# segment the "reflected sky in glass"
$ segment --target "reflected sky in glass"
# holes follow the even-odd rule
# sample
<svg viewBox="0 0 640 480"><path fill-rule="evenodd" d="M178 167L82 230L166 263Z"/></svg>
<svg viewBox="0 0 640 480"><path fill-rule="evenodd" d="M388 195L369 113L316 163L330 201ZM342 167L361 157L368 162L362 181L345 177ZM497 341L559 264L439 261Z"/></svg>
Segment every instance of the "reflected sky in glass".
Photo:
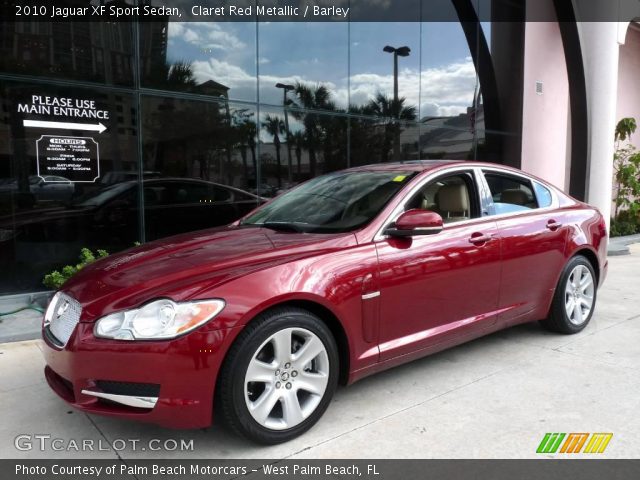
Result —
<svg viewBox="0 0 640 480"><path fill-rule="evenodd" d="M458 115L472 105L476 82L476 74L467 43L459 22L370 23L259 23L256 42L256 23L219 23L171 22L168 29L167 62L190 61L197 84L212 80L229 87L229 99L257 102L260 88L260 103L277 106L282 105L282 90L274 88L276 83L294 84L299 82L315 86L322 84L330 89L336 109L346 111L349 105L362 105L380 92L389 97L393 96L393 56L381 50L386 45L411 47L411 56L399 59L399 95L406 98L409 104L420 108L420 117L438 115ZM490 27L483 25L487 39L490 44Z"/></svg>

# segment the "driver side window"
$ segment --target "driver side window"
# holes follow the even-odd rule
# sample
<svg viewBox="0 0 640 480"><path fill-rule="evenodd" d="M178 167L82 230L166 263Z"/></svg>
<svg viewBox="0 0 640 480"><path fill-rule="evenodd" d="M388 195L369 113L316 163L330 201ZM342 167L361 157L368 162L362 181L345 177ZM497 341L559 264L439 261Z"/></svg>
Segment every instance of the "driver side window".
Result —
<svg viewBox="0 0 640 480"><path fill-rule="evenodd" d="M443 223L453 223L478 217L478 204L472 177L470 173L465 172L457 174L444 176L426 184L405 206L405 210L420 209L436 212L443 218Z"/></svg>

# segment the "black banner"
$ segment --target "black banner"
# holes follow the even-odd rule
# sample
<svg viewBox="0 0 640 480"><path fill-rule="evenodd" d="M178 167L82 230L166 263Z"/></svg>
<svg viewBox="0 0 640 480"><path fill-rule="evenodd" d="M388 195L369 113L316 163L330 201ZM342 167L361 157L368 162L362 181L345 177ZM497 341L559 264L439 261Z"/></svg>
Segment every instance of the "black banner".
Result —
<svg viewBox="0 0 640 480"><path fill-rule="evenodd" d="M115 460L0 460L0 477L4 480L37 480L68 479L80 480L153 479L180 479L199 480L224 479L301 479L310 480L323 478L377 480L426 480L430 479L447 480L541 480L569 479L590 480L615 480L637 479L640 475L640 460L541 459L537 460L187 460Z"/></svg>
<svg viewBox="0 0 640 480"><path fill-rule="evenodd" d="M78 21L119 22L123 21L228 22L448 22L499 22L528 21L593 22L598 21L629 22L640 16L640 0L554 0L555 8L539 8L536 3L523 0L413 0L391 1L369 0L143 0L104 0L99 2L88 0L1 0L0 9L3 21L39 22L44 21Z"/></svg>

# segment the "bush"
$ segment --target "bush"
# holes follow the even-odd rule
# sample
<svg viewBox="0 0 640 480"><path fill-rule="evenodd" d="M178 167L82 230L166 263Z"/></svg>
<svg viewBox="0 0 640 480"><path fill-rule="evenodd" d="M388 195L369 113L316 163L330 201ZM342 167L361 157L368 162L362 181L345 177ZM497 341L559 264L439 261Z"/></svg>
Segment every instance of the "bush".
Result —
<svg viewBox="0 0 640 480"><path fill-rule="evenodd" d="M87 265L97 260L108 256L108 252L104 250L97 250L96 255L89 248L82 248L79 258L80 262L75 265L68 265L63 267L61 271L55 270L45 275L42 283L47 287L56 290L60 288L66 281Z"/></svg>
<svg viewBox="0 0 640 480"><path fill-rule="evenodd" d="M620 120L616 127L614 139L615 143L614 162L615 186L613 199L615 206L613 216L617 223L627 221L620 218L624 212L628 212L631 218L631 223L637 225L640 212L640 178L640 154L634 145L629 143L623 144L623 142L631 140L631 135L635 132L637 127L635 119L628 117Z"/></svg>
<svg viewBox="0 0 640 480"><path fill-rule="evenodd" d="M638 233L640 233L640 231L635 223L627 221L618 221L612 220L610 230L610 236L615 237L631 235Z"/></svg>
<svg viewBox="0 0 640 480"><path fill-rule="evenodd" d="M635 215L629 210L622 210L617 217L611 219L610 237L632 235L640 232L640 215Z"/></svg>

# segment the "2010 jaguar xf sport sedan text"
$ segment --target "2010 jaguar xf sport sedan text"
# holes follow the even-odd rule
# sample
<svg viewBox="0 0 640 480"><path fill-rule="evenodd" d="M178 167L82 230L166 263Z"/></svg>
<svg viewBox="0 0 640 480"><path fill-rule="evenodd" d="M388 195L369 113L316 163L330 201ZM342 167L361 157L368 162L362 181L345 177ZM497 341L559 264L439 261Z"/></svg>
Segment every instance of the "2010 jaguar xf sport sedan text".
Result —
<svg viewBox="0 0 640 480"><path fill-rule="evenodd" d="M515 324L540 320L546 328L563 333L579 333L593 315L597 290L606 275L606 226L600 212L536 178L503 166L465 162L424 161L360 167L323 176L309 181L262 206L230 226L186 234L149 243L91 264L70 280L54 295L44 317L45 375L51 387L66 401L87 412L130 418L178 428L206 427L217 417L248 438L265 444L285 441L305 432L323 415L339 382L348 384L377 372Z"/></svg>

